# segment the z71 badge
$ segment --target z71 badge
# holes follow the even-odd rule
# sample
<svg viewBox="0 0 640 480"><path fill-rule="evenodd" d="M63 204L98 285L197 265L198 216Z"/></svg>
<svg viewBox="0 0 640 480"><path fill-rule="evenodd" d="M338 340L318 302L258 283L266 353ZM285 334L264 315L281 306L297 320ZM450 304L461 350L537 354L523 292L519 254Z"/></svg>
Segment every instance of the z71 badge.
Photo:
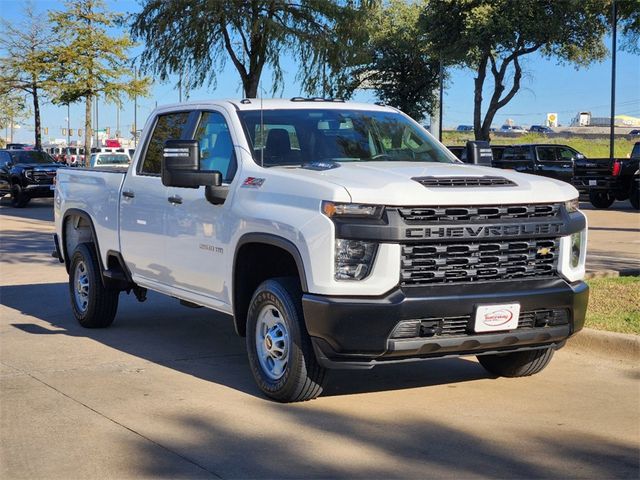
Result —
<svg viewBox="0 0 640 480"><path fill-rule="evenodd" d="M242 187L247 188L260 188L266 180L264 178L248 177L243 181Z"/></svg>

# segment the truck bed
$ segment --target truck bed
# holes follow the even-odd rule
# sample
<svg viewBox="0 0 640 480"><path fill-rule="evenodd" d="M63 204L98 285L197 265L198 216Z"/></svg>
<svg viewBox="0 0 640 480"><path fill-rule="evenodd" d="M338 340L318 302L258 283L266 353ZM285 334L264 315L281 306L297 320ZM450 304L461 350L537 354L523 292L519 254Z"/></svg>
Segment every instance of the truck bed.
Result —
<svg viewBox="0 0 640 480"><path fill-rule="evenodd" d="M112 168L98 169L60 168L57 174L56 185L55 220L57 224L67 210L75 209L88 213L93 221L95 232L100 241L100 251L103 262L106 262L106 253L110 250L120 251L120 246L118 230L119 224L119 213L120 191L126 175L126 169L116 169ZM60 205L64 205L64 211L59 211Z"/></svg>

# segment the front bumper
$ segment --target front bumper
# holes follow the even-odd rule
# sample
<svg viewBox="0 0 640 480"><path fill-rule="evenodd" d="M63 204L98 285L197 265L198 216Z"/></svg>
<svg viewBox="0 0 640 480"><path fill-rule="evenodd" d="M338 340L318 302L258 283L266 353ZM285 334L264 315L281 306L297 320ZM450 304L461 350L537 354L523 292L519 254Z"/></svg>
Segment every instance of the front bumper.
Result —
<svg viewBox="0 0 640 480"><path fill-rule="evenodd" d="M35 198L40 198L53 197L55 188L53 184L29 184L23 187L25 193L27 193L30 197Z"/></svg>
<svg viewBox="0 0 640 480"><path fill-rule="evenodd" d="M306 325L319 362L329 368L370 368L377 364L451 356L472 355L533 349L550 346L556 348L562 347L567 338L583 328L588 298L588 286L583 282L570 284L559 278L543 280L496 282L481 284L453 285L397 289L382 297L332 297L310 294L303 295L303 306ZM522 328L502 332L474 333L468 328L463 334L393 339L389 337L399 321L406 320L473 316L476 306L480 304L502 304L519 303L522 312L554 309L567 312L567 324Z"/></svg>

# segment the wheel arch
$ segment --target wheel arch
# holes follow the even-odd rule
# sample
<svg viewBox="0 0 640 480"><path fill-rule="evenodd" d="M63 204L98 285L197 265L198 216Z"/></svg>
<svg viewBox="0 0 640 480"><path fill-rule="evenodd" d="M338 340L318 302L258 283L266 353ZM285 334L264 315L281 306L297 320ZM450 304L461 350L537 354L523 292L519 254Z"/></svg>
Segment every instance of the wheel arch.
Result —
<svg viewBox="0 0 640 480"><path fill-rule="evenodd" d="M102 282L104 279L102 273L105 269L99 247L98 239L93 221L88 213L82 210L72 208L65 211L61 224L61 247L66 270L69 272L70 264L70 256L77 245L81 243L93 243L101 271ZM86 226L83 232L78 234L74 242L70 244L68 237L67 226L70 221L74 221L76 224L74 229L79 230L78 226Z"/></svg>
<svg viewBox="0 0 640 480"><path fill-rule="evenodd" d="M299 250L294 243L282 237L266 233L249 233L242 236L236 244L233 260L232 289L234 326L237 334L245 337L246 329L246 317L250 300L256 288L264 280L281 276L294 276L299 279L301 291L308 292L308 287L303 259ZM267 265L260 263L261 268L248 272L247 268L253 260L258 258L269 258Z"/></svg>

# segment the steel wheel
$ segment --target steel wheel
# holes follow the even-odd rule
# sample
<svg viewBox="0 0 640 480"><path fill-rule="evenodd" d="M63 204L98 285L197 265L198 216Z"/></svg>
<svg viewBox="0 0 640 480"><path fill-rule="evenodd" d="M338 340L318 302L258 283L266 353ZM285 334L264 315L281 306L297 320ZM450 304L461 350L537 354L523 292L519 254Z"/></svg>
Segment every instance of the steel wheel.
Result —
<svg viewBox="0 0 640 480"><path fill-rule="evenodd" d="M87 267L84 261L78 261L74 273L74 299L77 307L80 312L86 312L89 304L89 296L90 282Z"/></svg>
<svg viewBox="0 0 640 480"><path fill-rule="evenodd" d="M290 344L290 336L282 316L278 309L272 305L267 305L263 307L258 316L255 332L256 351L260 365L265 375L272 380L277 381L285 374L286 368L289 360Z"/></svg>

